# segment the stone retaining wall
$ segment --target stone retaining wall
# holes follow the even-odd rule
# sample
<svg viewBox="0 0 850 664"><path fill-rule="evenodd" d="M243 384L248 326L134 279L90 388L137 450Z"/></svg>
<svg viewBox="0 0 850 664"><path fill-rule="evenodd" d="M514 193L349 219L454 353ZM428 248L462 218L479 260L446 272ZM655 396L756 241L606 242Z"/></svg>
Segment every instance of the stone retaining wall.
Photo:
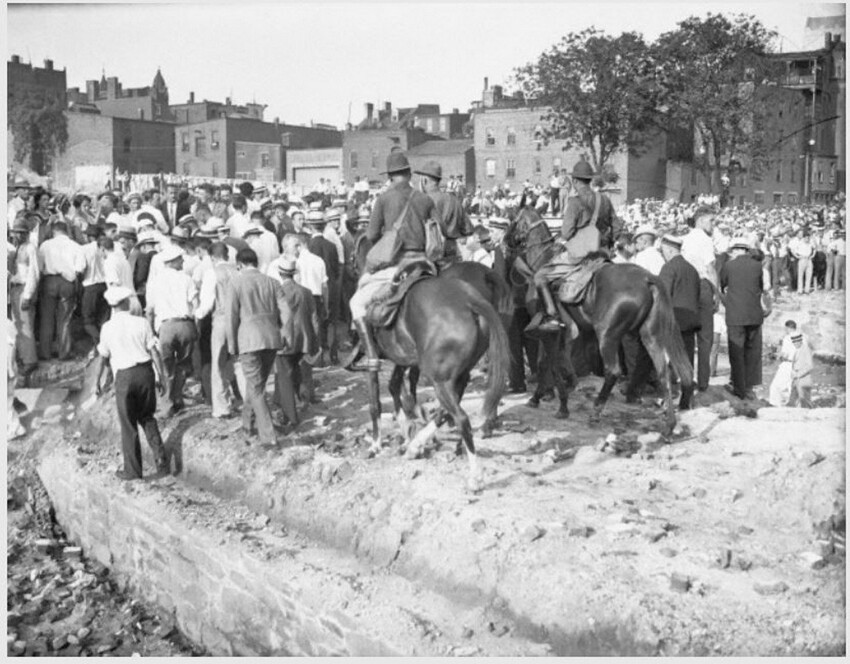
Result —
<svg viewBox="0 0 850 664"><path fill-rule="evenodd" d="M376 656L404 654L368 625L358 624L339 607L345 605L345 592L328 584L327 575L285 555L270 561L248 551L238 535L207 524L198 528L187 522L186 516L168 505L154 491L140 483L128 485L100 474L88 474L71 450L58 443L44 450L39 472L56 509L57 517L71 539L80 543L88 555L107 565L134 590L146 599L172 611L185 634L217 655Z"/></svg>

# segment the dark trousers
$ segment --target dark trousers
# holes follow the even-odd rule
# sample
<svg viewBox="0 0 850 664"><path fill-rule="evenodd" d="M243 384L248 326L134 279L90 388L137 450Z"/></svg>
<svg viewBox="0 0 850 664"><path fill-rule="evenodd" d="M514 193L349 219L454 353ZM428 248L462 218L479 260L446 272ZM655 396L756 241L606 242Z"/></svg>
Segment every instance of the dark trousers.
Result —
<svg viewBox="0 0 850 664"><path fill-rule="evenodd" d="M626 364L629 372L626 393L627 397L634 398L638 397L642 387L653 378L658 378L653 376L654 365L639 336L630 334L626 334L623 338L622 343Z"/></svg>
<svg viewBox="0 0 850 664"><path fill-rule="evenodd" d="M109 308L104 297L107 286L105 282L83 287L81 306L81 311L83 326L85 331L96 346L99 342L99 333L100 329L109 316Z"/></svg>
<svg viewBox="0 0 850 664"><path fill-rule="evenodd" d="M320 345L323 351L328 350L328 318L324 303L322 296L313 295L313 297L315 306L319 321L319 337ZM329 296L330 294L330 287L329 289Z"/></svg>
<svg viewBox="0 0 850 664"><path fill-rule="evenodd" d="M124 472L133 477L142 478L142 459L138 428L142 427L149 445L154 453L157 465L164 465L166 457L157 422L154 416L156 408L156 397L155 376L151 363L147 363L117 371L115 375L115 390L118 415L121 429Z"/></svg>
<svg viewBox="0 0 850 664"><path fill-rule="evenodd" d="M783 259L779 257L772 257L770 265L771 285L774 296L778 296L783 275Z"/></svg>
<svg viewBox="0 0 850 664"><path fill-rule="evenodd" d="M245 390L242 414L243 420L243 428L249 432L253 430L254 419L256 420L257 430L261 441L265 443L275 443L275 435L270 410L265 398L265 387L272 369L274 365L277 351L272 348L239 354L239 359L245 383Z"/></svg>
<svg viewBox="0 0 850 664"><path fill-rule="evenodd" d="M700 279L699 308L700 328L696 335L697 355L697 387L701 392L708 388L711 371L711 350L713 342L714 328L713 320L714 306L714 288L708 280Z"/></svg>
<svg viewBox="0 0 850 664"><path fill-rule="evenodd" d="M275 362L276 380L276 400L280 407L287 422L298 425L299 421L296 406L296 396L300 387L301 379L301 371L300 366L303 353L293 353L295 354L277 355Z"/></svg>
<svg viewBox="0 0 850 664"><path fill-rule="evenodd" d="M530 323L531 317L526 307L517 306L514 311L508 331L508 336L510 356L510 362L509 383L511 388L520 389L526 389L524 362L524 357L527 357L530 369L536 370L538 363L538 340L530 335L524 332L524 328Z"/></svg>
<svg viewBox="0 0 850 664"><path fill-rule="evenodd" d="M728 349L731 368L731 380L736 396L743 398L748 390L762 382L761 369L762 334L760 325L727 325L728 331Z"/></svg>
<svg viewBox="0 0 850 664"><path fill-rule="evenodd" d="M40 323L39 328L39 358L43 360L49 360L54 339L58 342L58 356L61 361L70 357L71 347L70 324L75 306L76 294L76 282L67 280L58 275L45 275L42 280L42 289L39 302Z"/></svg>
<svg viewBox="0 0 850 664"><path fill-rule="evenodd" d="M560 212L559 198L560 200L560 188L550 188L550 204L549 213L553 215Z"/></svg>
<svg viewBox="0 0 850 664"><path fill-rule="evenodd" d="M698 331L695 328L687 331L682 330L680 331L682 340L685 348L685 353L693 370L693 365L696 342L696 336Z"/></svg>
<svg viewBox="0 0 850 664"><path fill-rule="evenodd" d="M169 399L173 406L180 408L184 405L183 396L183 389L187 373L191 370L193 352L197 335L196 327L193 320L173 319L162 322L159 333L160 347L163 363L163 367L166 374L164 378L167 382Z"/></svg>

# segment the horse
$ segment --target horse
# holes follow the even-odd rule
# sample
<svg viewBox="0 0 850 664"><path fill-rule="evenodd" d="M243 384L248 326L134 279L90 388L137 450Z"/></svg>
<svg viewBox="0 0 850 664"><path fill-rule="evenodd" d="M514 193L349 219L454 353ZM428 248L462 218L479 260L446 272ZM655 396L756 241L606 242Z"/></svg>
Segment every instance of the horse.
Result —
<svg viewBox="0 0 850 664"><path fill-rule="evenodd" d="M499 315L490 303L472 286L460 279L441 275L420 281L412 286L401 303L395 321L390 328L374 328L374 337L380 353L395 365L389 388L400 420L413 417L412 399L405 391L403 377L405 368L415 367L432 382L440 407L426 424L408 444L408 454L421 447L447 418L451 418L459 430L469 463L468 488L473 491L481 490L482 479L475 452L471 423L460 403L469 380L472 369L489 347L490 357L483 410L485 417L481 435L489 436L495 427L498 404L504 391L509 369L509 355L507 335ZM369 371L370 410L373 444L380 445L380 406L378 372Z"/></svg>
<svg viewBox="0 0 850 664"><path fill-rule="evenodd" d="M693 369L687 357L668 294L659 279L637 265L607 263L595 272L582 303L562 305L586 340L594 337L602 360L604 382L594 402L591 420L597 423L614 386L621 374L618 355L620 344L627 335L642 342L650 357L663 387L665 406L664 432L669 435L675 427L676 421L667 366L669 361L681 384L680 410L689 408L693 393ZM524 210L508 230L505 241L514 248L527 266L526 275L530 275L549 261L555 253L555 237L544 220L535 219ZM567 398L564 382L555 380L563 408ZM541 344L553 354L560 353L559 344L550 342Z"/></svg>

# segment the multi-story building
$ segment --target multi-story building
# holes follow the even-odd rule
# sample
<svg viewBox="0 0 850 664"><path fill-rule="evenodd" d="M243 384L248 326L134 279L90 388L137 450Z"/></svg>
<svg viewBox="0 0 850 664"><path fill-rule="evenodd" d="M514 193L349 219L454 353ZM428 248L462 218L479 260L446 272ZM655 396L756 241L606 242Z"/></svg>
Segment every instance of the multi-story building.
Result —
<svg viewBox="0 0 850 664"><path fill-rule="evenodd" d="M108 116L103 114L66 111L68 139L64 152L54 155L52 166L53 183L56 188L74 190L101 191L112 178L115 169L132 174L150 174L175 172L174 132L173 125L168 123Z"/></svg>
<svg viewBox="0 0 850 664"><path fill-rule="evenodd" d="M286 171L286 150L293 149L340 147L342 141L340 132L332 129L264 122L248 118L221 117L205 121L174 126L172 130L175 136L176 166L178 174L216 178L233 178L269 181L278 181L284 179Z"/></svg>
<svg viewBox="0 0 850 664"><path fill-rule="evenodd" d="M113 76L107 78L104 73L99 81L93 79L86 82L86 89L84 93L77 87L67 90L68 101L80 110L91 110L95 108L103 115L143 120L174 121L170 110L168 89L160 70L158 69L153 79L152 85L139 88L124 88L118 78Z"/></svg>
<svg viewBox="0 0 850 664"><path fill-rule="evenodd" d="M293 185L297 193L303 195L309 192L322 179L329 180L334 186L343 179L343 151L341 147L335 148L305 149L287 149L286 156L287 180Z"/></svg>
<svg viewBox="0 0 850 664"><path fill-rule="evenodd" d="M190 92L188 101L184 104L176 104L171 107L175 122L179 124L192 124L225 117L252 119L262 121L266 105L254 102L243 105L232 104L231 97L227 97L225 103L205 100L196 102L194 92Z"/></svg>
<svg viewBox="0 0 850 664"><path fill-rule="evenodd" d="M19 55L12 55L7 64L7 84L10 94L17 88L29 86L50 92L62 100L64 107L66 96L66 72L64 68L60 71L54 68L54 63L51 59L44 60L44 68L34 67L29 63L22 63Z"/></svg>
<svg viewBox="0 0 850 664"><path fill-rule="evenodd" d="M413 171L420 168L427 162L433 161L441 165L444 185L451 176L462 176L467 188L475 186L476 182L474 147L472 139L455 139L451 140L430 140L417 145L409 150L407 154Z"/></svg>

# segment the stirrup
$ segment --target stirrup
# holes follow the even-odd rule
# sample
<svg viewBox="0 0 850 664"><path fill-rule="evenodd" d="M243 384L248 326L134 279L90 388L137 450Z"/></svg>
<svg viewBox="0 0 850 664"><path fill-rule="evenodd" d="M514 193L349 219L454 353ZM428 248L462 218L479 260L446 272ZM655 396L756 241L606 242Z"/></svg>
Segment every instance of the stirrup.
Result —
<svg viewBox="0 0 850 664"><path fill-rule="evenodd" d="M543 332L556 332L566 328L566 326L557 316L546 316L538 325L536 329Z"/></svg>
<svg viewBox="0 0 850 664"><path fill-rule="evenodd" d="M368 358L365 364L365 368L369 371L377 372L380 370L381 360L378 358Z"/></svg>

